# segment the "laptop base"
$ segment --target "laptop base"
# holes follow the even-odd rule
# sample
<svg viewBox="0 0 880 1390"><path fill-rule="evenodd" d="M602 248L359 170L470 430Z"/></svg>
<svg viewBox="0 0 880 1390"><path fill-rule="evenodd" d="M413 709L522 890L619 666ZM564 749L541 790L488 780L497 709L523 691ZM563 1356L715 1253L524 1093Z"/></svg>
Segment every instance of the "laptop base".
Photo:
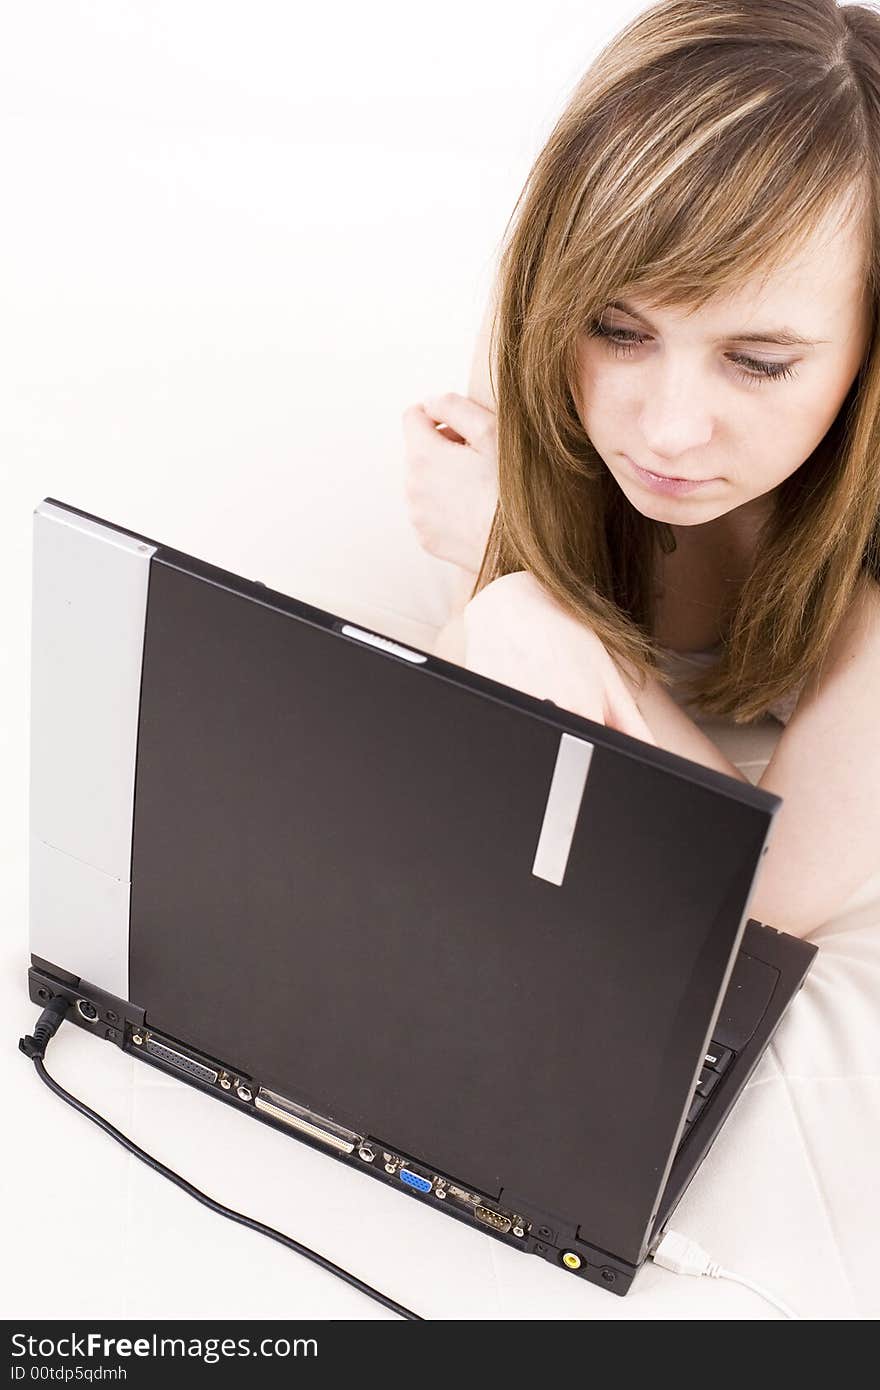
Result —
<svg viewBox="0 0 880 1390"><path fill-rule="evenodd" d="M478 1192L452 1175L438 1173L419 1159L401 1153L375 1135L356 1135L328 1117L314 1114L291 1098L280 1096L261 1086L260 1081L221 1059L206 1055L185 1040L158 1033L147 1024L144 1010L34 955L28 972L29 998L40 1007L59 994L71 1002L67 1020L155 1068L221 1100L326 1155L375 1178L518 1251L539 1256L559 1268L621 1296L627 1293L639 1268L583 1241L575 1230L561 1223L559 1217L535 1209L508 1211L490 1194Z"/></svg>

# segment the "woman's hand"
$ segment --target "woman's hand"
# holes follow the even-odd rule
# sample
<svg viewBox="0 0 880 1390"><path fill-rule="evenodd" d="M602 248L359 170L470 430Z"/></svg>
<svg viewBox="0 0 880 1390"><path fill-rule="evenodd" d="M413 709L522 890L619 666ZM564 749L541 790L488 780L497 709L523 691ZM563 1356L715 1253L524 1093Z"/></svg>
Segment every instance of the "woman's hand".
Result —
<svg viewBox="0 0 880 1390"><path fill-rule="evenodd" d="M588 625L570 616L529 572L520 571L497 578L479 592L464 608L465 667L541 699L550 699L558 706L658 746L617 666L600 639Z"/></svg>
<svg viewBox="0 0 880 1390"><path fill-rule="evenodd" d="M435 556L454 563L475 574L480 567L497 501L496 414L469 397L449 393L409 407L403 413L406 474L405 491L410 518L424 549Z"/></svg>

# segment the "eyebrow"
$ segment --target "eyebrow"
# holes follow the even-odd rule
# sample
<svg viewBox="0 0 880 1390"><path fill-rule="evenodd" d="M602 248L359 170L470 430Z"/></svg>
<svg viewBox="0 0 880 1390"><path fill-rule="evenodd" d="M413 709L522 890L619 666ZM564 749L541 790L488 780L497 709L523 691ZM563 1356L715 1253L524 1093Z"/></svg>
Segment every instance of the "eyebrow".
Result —
<svg viewBox="0 0 880 1390"><path fill-rule="evenodd" d="M789 328L783 327L773 330L733 333L725 335L715 340L718 343L730 341L790 346L810 347L819 343L824 343L830 340L808 338ZM645 317L622 301L610 300L606 306L610 308L616 308L636 319L651 331L655 331Z"/></svg>

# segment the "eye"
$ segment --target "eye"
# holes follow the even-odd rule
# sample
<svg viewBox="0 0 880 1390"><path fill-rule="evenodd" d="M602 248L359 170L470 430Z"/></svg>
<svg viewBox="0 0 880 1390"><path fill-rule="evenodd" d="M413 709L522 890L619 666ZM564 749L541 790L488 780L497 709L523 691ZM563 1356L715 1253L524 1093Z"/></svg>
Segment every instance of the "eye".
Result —
<svg viewBox="0 0 880 1390"><path fill-rule="evenodd" d="M740 379L750 385L759 385L763 382L795 377L797 373L791 363L775 363L752 358L742 354L731 354L728 358ZM612 352L619 357L630 357L637 347L649 341L649 337L634 330L619 328L613 330L596 319L589 328L590 335L601 338Z"/></svg>

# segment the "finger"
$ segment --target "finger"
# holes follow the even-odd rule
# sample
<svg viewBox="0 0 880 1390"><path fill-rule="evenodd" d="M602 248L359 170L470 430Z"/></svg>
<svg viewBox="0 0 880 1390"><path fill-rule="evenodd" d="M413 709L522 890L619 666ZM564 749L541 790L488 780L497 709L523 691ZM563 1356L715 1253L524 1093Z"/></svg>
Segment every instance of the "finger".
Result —
<svg viewBox="0 0 880 1390"><path fill-rule="evenodd" d="M428 397L422 402L428 416L436 421L448 423L471 445L478 448L494 444L497 424L495 412L487 408L472 398L452 393L446 393L438 397Z"/></svg>
<svg viewBox="0 0 880 1390"><path fill-rule="evenodd" d="M445 444L460 446L468 442L448 424L439 429L437 422L429 416L422 405L418 404L407 408L402 415L404 436L408 445L424 447L429 441L438 443L438 448Z"/></svg>
<svg viewBox="0 0 880 1390"><path fill-rule="evenodd" d="M466 444L467 442L450 424L440 423L434 427L437 432L443 432L443 437L450 440L455 443Z"/></svg>

